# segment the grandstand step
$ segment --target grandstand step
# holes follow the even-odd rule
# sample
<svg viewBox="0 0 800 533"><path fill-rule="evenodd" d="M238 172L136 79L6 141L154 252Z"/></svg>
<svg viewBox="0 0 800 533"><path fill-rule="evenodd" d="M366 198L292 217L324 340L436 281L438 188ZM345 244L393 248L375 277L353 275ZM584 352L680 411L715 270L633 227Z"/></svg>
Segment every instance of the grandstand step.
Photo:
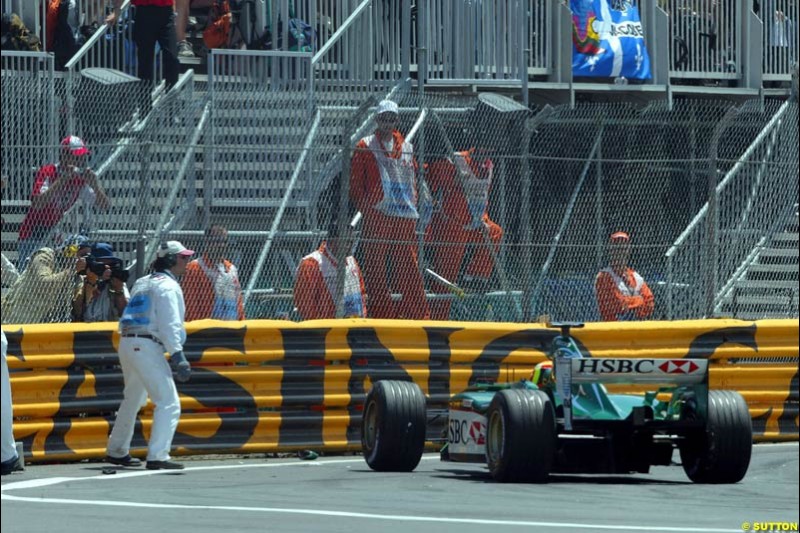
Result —
<svg viewBox="0 0 800 533"><path fill-rule="evenodd" d="M785 231L777 234L773 236L772 241L789 241L797 243L800 236L798 233L794 232Z"/></svg>
<svg viewBox="0 0 800 533"><path fill-rule="evenodd" d="M282 198L278 197L252 199L246 198L225 198L215 197L212 202L214 209L231 208L257 209L262 210L278 208L282 202ZM286 206L292 208L307 208L310 204L305 200L293 200Z"/></svg>
<svg viewBox="0 0 800 533"><path fill-rule="evenodd" d="M798 264L753 264L748 269L748 274L753 273L761 273L782 274L784 275L793 274L797 277L798 271Z"/></svg>
<svg viewBox="0 0 800 533"><path fill-rule="evenodd" d="M785 249L769 248L765 249L760 252L760 257L781 257L798 258L800 253L796 247L793 249Z"/></svg>
<svg viewBox="0 0 800 533"><path fill-rule="evenodd" d="M735 301L738 306L777 306L785 310L787 300L793 300L797 297L789 291L779 296L775 294L769 295L761 295L741 294L737 293L735 297L731 297L729 301L730 305Z"/></svg>
<svg viewBox="0 0 800 533"><path fill-rule="evenodd" d="M736 282L735 286L740 289L759 289L782 290L797 290L798 287L797 282L789 281L761 280L743 280Z"/></svg>

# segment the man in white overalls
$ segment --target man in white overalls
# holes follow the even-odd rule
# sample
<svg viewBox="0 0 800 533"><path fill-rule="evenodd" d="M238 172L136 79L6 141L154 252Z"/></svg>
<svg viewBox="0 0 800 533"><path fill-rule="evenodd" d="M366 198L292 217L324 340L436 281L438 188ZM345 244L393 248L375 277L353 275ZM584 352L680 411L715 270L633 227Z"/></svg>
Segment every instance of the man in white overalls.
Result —
<svg viewBox="0 0 800 533"><path fill-rule="evenodd" d="M422 320L430 317L420 270L418 266L416 228L419 217L416 178L416 163L413 157L413 147L396 128L399 121L399 109L396 103L386 100L379 103L376 118L377 128L375 133L359 141L352 159L351 172L350 199L363 216L364 224L361 239L362 263L368 297L369 315L374 318L400 318ZM401 293L401 300L395 304L392 300L392 292Z"/></svg>

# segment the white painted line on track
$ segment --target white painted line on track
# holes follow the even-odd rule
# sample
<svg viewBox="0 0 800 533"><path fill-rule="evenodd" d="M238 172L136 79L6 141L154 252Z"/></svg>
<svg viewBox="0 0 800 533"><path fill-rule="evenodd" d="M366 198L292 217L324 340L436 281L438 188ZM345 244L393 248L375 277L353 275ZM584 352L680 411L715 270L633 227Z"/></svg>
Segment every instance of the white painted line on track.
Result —
<svg viewBox="0 0 800 533"><path fill-rule="evenodd" d="M52 504L159 509L181 509L286 514L407 522L418 522L502 526L542 527L578 530L590 528L614 531L632 531L678 533L732 533L742 531L737 529L692 528L620 525L497 520L483 519L397 515L388 515L327 510L229 506L207 506L95 500L80 500L59 498L27 497L12 495L7 491L46 487L73 481L94 480L106 481L164 474L172 474L199 471L214 471L247 468L269 468L299 466L321 466L341 464L363 463L363 457L352 459L334 459L315 462L301 461L273 463L224 465L188 467L181 471L160 470L124 471L114 475L101 475L82 477L60 477L28 480L9 483L2 485L2 500ZM422 457L423 460L439 459L438 453Z"/></svg>
<svg viewBox="0 0 800 533"><path fill-rule="evenodd" d="M474 518L463 518L363 513L317 509L302 509L234 506L213 506L94 500L82 500L58 498L30 497L11 495L7 491L46 487L68 482L88 480L115 480L153 475L248 468L270 468L296 466L321 466L341 464L363 463L363 458L325 460L312 463L307 461L298 461L279 463L245 464L188 467L182 471L166 470L123 471L115 475L102 475L82 477L59 477L38 479L7 483L1 486L3 500L37 503L113 507L160 509L176 509L284 514L376 520L402 522L414 522L498 526L513 526L576 530L591 529L613 531L630 531L676 533L740 533L741 529L659 526L651 525L605 524L505 520L497 520ZM797 442L771 444L773 446L798 446ZM422 456L422 460L440 459L438 454Z"/></svg>
<svg viewBox="0 0 800 533"><path fill-rule="evenodd" d="M583 523L569 523L530 521L520 521L417 516L397 515L387 515L325 510L251 507L235 506L210 506L146 503L115 501L78 500L57 498L36 498L22 497L3 494L1 499L6 500L53 504L160 509L173 509L249 512L291 514L304 515L406 522L423 522L456 524L503 526L541 527L580 530L592 528L613 531L633 531L683 533L742 533L740 529L699 528L595 524Z"/></svg>
<svg viewBox="0 0 800 533"><path fill-rule="evenodd" d="M364 458L355 458L353 459L335 459L311 462L307 461L299 461L276 463L241 464L229 465L199 466L186 467L182 470L135 470L131 469L123 470L118 470L116 475L108 475L104 474L84 477L64 477L44 478L7 483L0 486L0 490L4 493L8 491L51 486L68 482L91 480L106 481L148 476L169 474L173 475L197 471L203 471L226 470L248 468L271 468L295 466L324 466L330 464L364 463ZM439 454L424 456L420 459L425 460L439 459ZM2 494L4 500L6 495Z"/></svg>

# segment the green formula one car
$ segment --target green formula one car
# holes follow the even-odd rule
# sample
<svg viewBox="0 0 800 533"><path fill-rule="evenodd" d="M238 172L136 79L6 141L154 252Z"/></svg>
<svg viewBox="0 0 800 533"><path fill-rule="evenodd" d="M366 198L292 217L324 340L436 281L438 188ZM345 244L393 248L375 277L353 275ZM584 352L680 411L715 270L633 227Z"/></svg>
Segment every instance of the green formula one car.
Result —
<svg viewBox="0 0 800 533"><path fill-rule="evenodd" d="M738 391L708 390L708 361L704 359L644 359L583 357L569 329L583 326L578 323L549 324L562 330L553 340L548 355L549 361L537 365L531 379L514 383L477 385L451 397L441 458L448 461L486 463L494 479L503 482L546 482L551 473L648 473L651 465L671 465L674 449L678 448L684 471L696 483L736 483L746 475L752 451L752 424L747 405ZM411 471L418 465L424 448L426 431L426 398L415 383L399 381L378 381L367 396L362 423L362 448L367 463L375 471ZM653 390L642 395L609 393L603 383L623 383L654 386Z"/></svg>

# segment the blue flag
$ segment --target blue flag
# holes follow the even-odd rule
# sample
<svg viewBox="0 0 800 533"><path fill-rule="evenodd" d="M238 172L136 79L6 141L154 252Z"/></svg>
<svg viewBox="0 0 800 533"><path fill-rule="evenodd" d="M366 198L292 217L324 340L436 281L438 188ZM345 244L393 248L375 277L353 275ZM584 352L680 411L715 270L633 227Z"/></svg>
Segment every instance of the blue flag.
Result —
<svg viewBox="0 0 800 533"><path fill-rule="evenodd" d="M631 79L651 79L650 62L645 45L644 34L638 8L633 0L570 0L573 28L573 75L577 77L623 77Z"/></svg>

